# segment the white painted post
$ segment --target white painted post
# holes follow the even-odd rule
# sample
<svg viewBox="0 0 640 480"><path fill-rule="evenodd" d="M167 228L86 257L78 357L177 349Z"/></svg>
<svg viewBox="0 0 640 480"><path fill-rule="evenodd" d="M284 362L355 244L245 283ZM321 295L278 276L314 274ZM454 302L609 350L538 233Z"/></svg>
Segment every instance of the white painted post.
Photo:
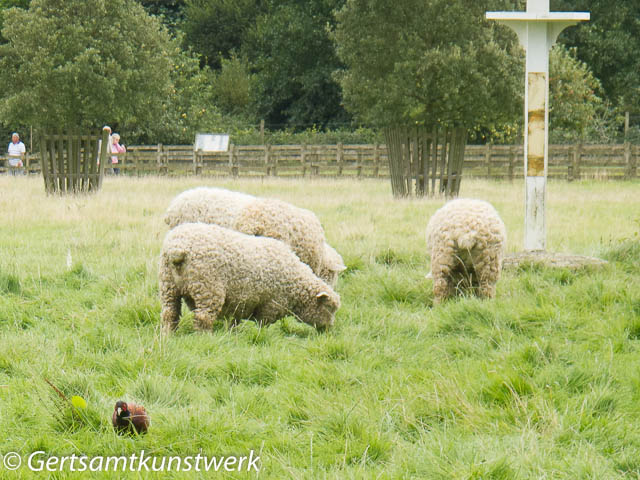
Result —
<svg viewBox="0 0 640 480"><path fill-rule="evenodd" d="M524 250L544 250L546 245L545 205L548 158L549 51L555 43L558 36L566 27L574 25L581 21L589 20L590 16L589 12L549 12L549 0L527 0L527 12L486 12L486 18L495 20L510 27L517 33L520 43L526 52L525 105L524 153L525 171L525 227Z"/></svg>

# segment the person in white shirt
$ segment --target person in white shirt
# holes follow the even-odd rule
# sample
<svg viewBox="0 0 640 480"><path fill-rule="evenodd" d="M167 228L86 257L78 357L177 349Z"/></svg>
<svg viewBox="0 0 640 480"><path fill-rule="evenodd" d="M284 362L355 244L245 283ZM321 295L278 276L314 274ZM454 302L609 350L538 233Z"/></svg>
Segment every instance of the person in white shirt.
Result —
<svg viewBox="0 0 640 480"><path fill-rule="evenodd" d="M20 140L18 133L12 133L12 140L8 147L8 157L9 155L8 164L11 167L18 167L11 169L12 174L16 175L17 174L22 173L21 168L23 165L23 159L25 155L26 151L25 145Z"/></svg>

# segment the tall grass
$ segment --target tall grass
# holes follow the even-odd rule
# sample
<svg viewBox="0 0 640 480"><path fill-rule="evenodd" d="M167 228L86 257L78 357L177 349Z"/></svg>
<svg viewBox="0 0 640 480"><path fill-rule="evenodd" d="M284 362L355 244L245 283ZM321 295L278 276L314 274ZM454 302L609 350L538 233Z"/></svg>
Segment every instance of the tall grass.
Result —
<svg viewBox="0 0 640 480"><path fill-rule="evenodd" d="M152 178L108 178L99 194L79 197L46 197L41 179L0 177L0 453L43 450L52 455L129 455L142 451L154 455L243 455L254 449L262 458L260 478L494 478L640 478L640 268L638 183L549 183L548 241L550 250L602 256L611 262L601 270L568 271L529 267L503 273L495 301L462 298L433 308L424 235L427 219L444 201L439 199L393 201L387 181L178 179ZM184 189L205 183L283 199L317 212L331 244L342 253L348 268L337 285L343 301L333 330L321 334L289 317L265 329L249 321L231 329L219 324L210 333L195 332L188 311L176 333L167 338L160 331L156 264L166 228L161 215L173 196ZM522 247L523 193L522 184L464 180L461 195L491 200L506 222L511 253ZM117 436L111 427L110 416L117 399L139 401L153 417L150 432L142 437ZM80 395L89 403L81 418L68 413L44 378L50 379L66 396ZM204 474L118 474L99 478L209 478ZM13 478L32 478L23 468ZM227 474L232 478L256 477L252 474ZM77 478L63 471L54 478Z"/></svg>

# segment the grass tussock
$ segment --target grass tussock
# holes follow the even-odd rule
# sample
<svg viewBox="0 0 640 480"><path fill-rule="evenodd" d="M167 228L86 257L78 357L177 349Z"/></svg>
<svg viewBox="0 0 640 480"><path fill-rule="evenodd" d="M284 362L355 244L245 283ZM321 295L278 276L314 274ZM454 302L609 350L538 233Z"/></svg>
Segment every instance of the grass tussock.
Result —
<svg viewBox="0 0 640 480"><path fill-rule="evenodd" d="M602 269L575 271L530 265L504 272L493 301L464 296L434 307L424 233L428 219L444 201L436 198L393 201L388 181L179 179L157 178L107 178L101 192L83 197L46 197L39 179L1 177L0 252L0 415L4 435L0 437L0 452L41 450L58 455L130 455L144 450L155 455L219 455L261 452L261 478L418 478L449 479L636 478L640 475L640 373L640 244L638 237L637 183L549 183L548 249L603 257L611 263ZM289 317L267 327L251 322L218 322L210 332L197 331L186 305L178 329L168 337L161 331L156 264L166 229L161 215L173 196L183 190L204 183L286 200L319 214L329 242L342 254L347 268L336 286L343 302L333 329L322 333ZM461 194L492 201L507 225L510 252L522 249L522 185L464 180ZM149 434L138 437L117 436L109 420L116 400L141 402L153 418ZM74 411L41 379L48 378L69 398L77 394L87 401L86 410ZM75 478L68 472L55 472L55 479ZM140 478L137 473L119 474L111 478ZM203 472L189 478L210 478Z"/></svg>

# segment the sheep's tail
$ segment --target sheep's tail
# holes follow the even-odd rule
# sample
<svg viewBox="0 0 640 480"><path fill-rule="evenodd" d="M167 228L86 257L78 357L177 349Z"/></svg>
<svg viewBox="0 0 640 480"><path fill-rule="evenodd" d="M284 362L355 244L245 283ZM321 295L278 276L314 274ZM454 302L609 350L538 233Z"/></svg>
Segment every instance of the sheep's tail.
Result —
<svg viewBox="0 0 640 480"><path fill-rule="evenodd" d="M185 261L187 255L185 251L172 251L167 254L167 257L169 261L174 267L178 267L182 265Z"/></svg>
<svg viewBox="0 0 640 480"><path fill-rule="evenodd" d="M466 233L457 239L458 248L469 251L472 250L476 243L476 235L477 235L475 231L471 231Z"/></svg>

